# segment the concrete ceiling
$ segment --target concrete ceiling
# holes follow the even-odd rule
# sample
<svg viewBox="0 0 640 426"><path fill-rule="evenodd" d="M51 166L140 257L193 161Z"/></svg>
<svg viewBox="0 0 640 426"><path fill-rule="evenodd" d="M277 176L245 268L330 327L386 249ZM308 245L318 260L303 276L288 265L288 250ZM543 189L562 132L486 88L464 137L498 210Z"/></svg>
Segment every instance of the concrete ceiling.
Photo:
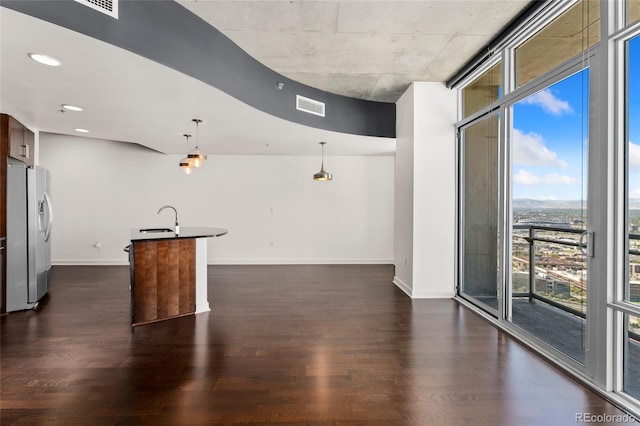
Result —
<svg viewBox="0 0 640 426"><path fill-rule="evenodd" d="M137 143L165 153L178 154L184 151L183 133L194 133L192 118L204 119L199 134L201 149L208 154L237 154L318 155L318 141L328 141L326 155L394 155L394 139L348 135L311 128L276 118L255 109L202 82L124 50L41 20L0 7L0 104L2 111L15 116L29 126L47 132L76 135L73 129L78 127L90 129L89 137ZM244 50L275 71L308 85L338 94L372 100L395 102L412 81L445 81L514 17L529 4L529 0L470 1L210 1L179 0L182 4L223 32ZM62 59L63 66L55 68L39 65L27 58L28 51L46 53ZM81 105L85 111L59 113L62 103Z"/></svg>
<svg viewBox="0 0 640 426"><path fill-rule="evenodd" d="M255 1L177 0L184 6L219 30L252 56L270 68L296 81L330 92L363 99L395 103L412 81L446 81L510 21L529 5L530 0L494 0L348 1Z"/></svg>

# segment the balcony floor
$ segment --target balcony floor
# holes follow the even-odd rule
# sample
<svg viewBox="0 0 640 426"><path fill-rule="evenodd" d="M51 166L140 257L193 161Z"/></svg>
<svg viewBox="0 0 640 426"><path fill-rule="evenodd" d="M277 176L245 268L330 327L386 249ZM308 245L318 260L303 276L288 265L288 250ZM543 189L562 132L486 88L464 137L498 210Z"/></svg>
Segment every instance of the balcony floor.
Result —
<svg viewBox="0 0 640 426"><path fill-rule="evenodd" d="M513 323L524 330L561 351L582 364L585 362L585 353L583 348L586 320L538 300L530 301L526 299L513 299L512 308Z"/></svg>

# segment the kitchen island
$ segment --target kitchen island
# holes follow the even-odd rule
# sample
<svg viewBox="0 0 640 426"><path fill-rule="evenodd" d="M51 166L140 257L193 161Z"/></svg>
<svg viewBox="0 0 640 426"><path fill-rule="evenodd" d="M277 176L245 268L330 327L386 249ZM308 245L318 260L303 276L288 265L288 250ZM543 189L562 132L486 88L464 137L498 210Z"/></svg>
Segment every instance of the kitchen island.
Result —
<svg viewBox="0 0 640 426"><path fill-rule="evenodd" d="M219 237L227 233L227 229L206 227L181 227L179 234L168 228L132 229L129 250L131 281L131 303L132 325L136 326L198 313L210 311L207 292L207 238Z"/></svg>

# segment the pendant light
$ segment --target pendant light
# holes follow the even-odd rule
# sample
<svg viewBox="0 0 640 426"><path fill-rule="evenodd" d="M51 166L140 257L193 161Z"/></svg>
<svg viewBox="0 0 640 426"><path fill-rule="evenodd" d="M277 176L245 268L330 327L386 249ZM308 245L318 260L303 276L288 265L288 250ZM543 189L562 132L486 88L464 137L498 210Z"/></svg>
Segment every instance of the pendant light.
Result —
<svg viewBox="0 0 640 426"><path fill-rule="evenodd" d="M198 136L198 130L199 124L203 122L202 120L195 118L191 120L196 123L196 147L191 151L189 152L187 157L190 161L193 168L199 168L203 163L206 159L206 156L202 154L203 153L199 150L198 143L199 143Z"/></svg>
<svg viewBox="0 0 640 426"><path fill-rule="evenodd" d="M313 175L313 179L319 181L325 181L332 180L332 175L324 170L323 159L324 161L324 146L327 142L320 142L321 147L322 151L322 157L321 170L317 173Z"/></svg>
<svg viewBox="0 0 640 426"><path fill-rule="evenodd" d="M190 159L189 160L188 156L180 160L179 165L180 169L186 174L190 174L192 170L192 163ZM182 135L186 137L187 154L189 151L189 139L192 135L186 134Z"/></svg>

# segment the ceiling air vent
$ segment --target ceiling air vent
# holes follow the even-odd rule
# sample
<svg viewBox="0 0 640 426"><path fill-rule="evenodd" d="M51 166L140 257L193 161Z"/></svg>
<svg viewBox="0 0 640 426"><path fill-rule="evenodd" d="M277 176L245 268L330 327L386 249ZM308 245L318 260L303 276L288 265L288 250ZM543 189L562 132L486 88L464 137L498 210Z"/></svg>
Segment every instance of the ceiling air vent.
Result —
<svg viewBox="0 0 640 426"><path fill-rule="evenodd" d="M114 18L118 19L118 0L74 0L93 9L101 12Z"/></svg>
<svg viewBox="0 0 640 426"><path fill-rule="evenodd" d="M325 103L320 102L315 100L298 95L296 95L296 108L297 110L316 115L323 117L325 116Z"/></svg>

